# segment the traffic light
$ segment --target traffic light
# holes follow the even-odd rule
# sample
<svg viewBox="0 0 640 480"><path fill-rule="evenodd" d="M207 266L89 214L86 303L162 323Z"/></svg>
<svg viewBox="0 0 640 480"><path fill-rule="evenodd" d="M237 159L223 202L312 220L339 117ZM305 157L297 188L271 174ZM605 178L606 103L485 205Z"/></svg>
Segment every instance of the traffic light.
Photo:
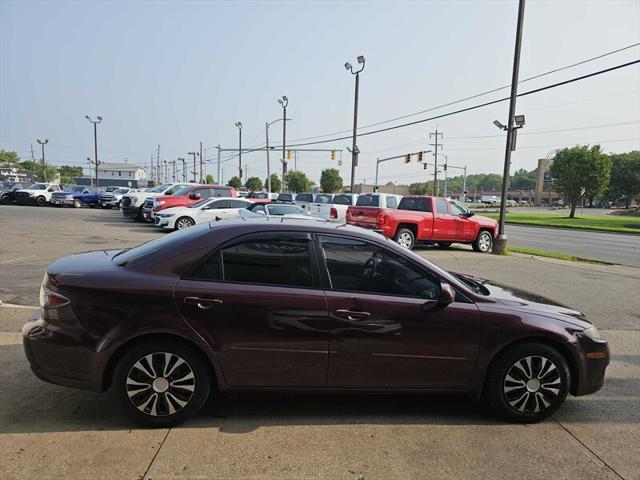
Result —
<svg viewBox="0 0 640 480"><path fill-rule="evenodd" d="M423 153L421 150L419 153L418 151L417 162L419 162L419 163L423 161Z"/></svg>
<svg viewBox="0 0 640 480"><path fill-rule="evenodd" d="M336 159L336 154L335 150L332 150L331 153L331 159L334 160Z"/></svg>
<svg viewBox="0 0 640 480"><path fill-rule="evenodd" d="M423 164L423 169L426 170L427 170L427 164L425 164L427 163Z"/></svg>
<svg viewBox="0 0 640 480"><path fill-rule="evenodd" d="M447 165L445 162L444 167L444 171L447 171Z"/></svg>
<svg viewBox="0 0 640 480"><path fill-rule="evenodd" d="M287 159L289 160L291 159L291 155L292 151L291 150L287 150Z"/></svg>
<svg viewBox="0 0 640 480"><path fill-rule="evenodd" d="M411 154L407 154L405 157L404 162L405 164L409 164L411 160Z"/></svg>

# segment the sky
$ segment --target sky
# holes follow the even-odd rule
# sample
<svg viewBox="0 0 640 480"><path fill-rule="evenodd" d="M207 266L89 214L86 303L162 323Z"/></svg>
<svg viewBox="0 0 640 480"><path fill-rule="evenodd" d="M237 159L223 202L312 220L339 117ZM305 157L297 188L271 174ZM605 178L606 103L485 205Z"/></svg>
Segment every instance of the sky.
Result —
<svg viewBox="0 0 640 480"><path fill-rule="evenodd" d="M303 143L297 140L339 132L319 139L349 136L353 120L354 77L342 66L348 61L355 65L358 54L367 58L360 80L359 133L370 131L369 125L425 110L510 84L517 14L517 1L272 2L144 1L28 1L0 0L0 149L16 150L23 159L30 159L32 143L36 158L40 157L36 138L48 138L45 157L54 165L86 165L86 157L93 157L93 129L84 114L104 117L98 128L99 160L147 165L160 144L160 161L185 157L204 143L208 172L216 176L216 145L235 149L239 143L235 121L243 123L243 148L265 145L265 123L283 117L277 98L288 96L287 143ZM518 134L518 148L512 157L512 169L534 169L538 159L553 154L554 149L577 144L600 144L607 153L640 149L640 69L637 65L519 99L516 112L526 115L526 125ZM521 80L640 42L640 1L526 1L520 73ZM467 166L469 173L502 172L505 135L491 123L496 119L506 123L508 101L488 107L357 139L360 155L355 182L373 182L376 159L430 149L428 132L442 131L442 151L451 166ZM322 169L338 166L347 185L350 178L349 139L305 147L341 150L342 167L325 152L298 152L297 167L317 182ZM523 92L640 58L639 46L600 59L520 84L519 91ZM434 169L424 170L414 159L406 166L401 159L380 164L380 182L409 183L428 180ZM492 94L381 125L385 127L442 114L509 95L508 87ZM266 177L266 152L245 153L242 159L249 176ZM237 174L238 158L229 152L222 154L223 181ZM280 144L283 130L281 121L270 128L271 141ZM280 171L279 153L271 154L271 171Z"/></svg>

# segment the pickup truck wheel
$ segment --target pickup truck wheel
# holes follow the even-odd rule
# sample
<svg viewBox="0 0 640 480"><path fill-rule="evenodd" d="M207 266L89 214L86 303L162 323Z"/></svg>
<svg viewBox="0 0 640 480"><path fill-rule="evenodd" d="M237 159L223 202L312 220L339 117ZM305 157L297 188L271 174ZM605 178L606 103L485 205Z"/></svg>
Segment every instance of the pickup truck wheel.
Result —
<svg viewBox="0 0 640 480"><path fill-rule="evenodd" d="M135 218L136 221L143 222L145 221L144 216L142 211L142 207L141 206L138 210L138 212Z"/></svg>
<svg viewBox="0 0 640 480"><path fill-rule="evenodd" d="M399 229L395 237L395 241L400 245L408 249L413 249L415 242L415 237L412 231L403 227L402 229Z"/></svg>
<svg viewBox="0 0 640 480"><path fill-rule="evenodd" d="M453 242L437 242L438 247L444 249L446 249L450 247L452 243Z"/></svg>
<svg viewBox="0 0 640 480"><path fill-rule="evenodd" d="M0 204L1 203L5 205L8 205L12 203L12 200L10 196L8 195L3 195L0 200Z"/></svg>
<svg viewBox="0 0 640 480"><path fill-rule="evenodd" d="M41 207L46 205L46 198L42 196L38 196L40 197L37 197L36 202L37 206Z"/></svg>
<svg viewBox="0 0 640 480"><path fill-rule="evenodd" d="M178 230L189 228L195 225L195 223L191 218L187 217L181 217L176 221L175 225L175 229Z"/></svg>
<svg viewBox="0 0 640 480"><path fill-rule="evenodd" d="M75 199L73 203L73 207L76 208L80 208L81 206L81 201L79 199Z"/></svg>
<svg viewBox="0 0 640 480"><path fill-rule="evenodd" d="M487 253L491 250L493 242L493 237L491 233L486 230L481 230L472 245L474 251L483 253Z"/></svg>

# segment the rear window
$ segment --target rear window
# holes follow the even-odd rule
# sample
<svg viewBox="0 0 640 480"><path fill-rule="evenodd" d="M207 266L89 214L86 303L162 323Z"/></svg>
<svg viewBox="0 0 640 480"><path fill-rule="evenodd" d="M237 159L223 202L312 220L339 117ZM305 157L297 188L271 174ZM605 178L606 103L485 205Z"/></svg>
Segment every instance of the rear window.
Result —
<svg viewBox="0 0 640 480"><path fill-rule="evenodd" d="M308 194L302 193L303 194L298 194L296 197L296 201L308 202L312 202L313 200L313 196L312 194Z"/></svg>
<svg viewBox="0 0 640 480"><path fill-rule="evenodd" d="M351 205L351 196L347 195L337 195L333 197L333 202L334 204L347 205Z"/></svg>
<svg viewBox="0 0 640 480"><path fill-rule="evenodd" d="M425 198L410 198L404 197L400 202L398 209L403 210L431 212L430 206L430 202Z"/></svg>
<svg viewBox="0 0 640 480"><path fill-rule="evenodd" d="M333 202L332 201L333 195L327 194L317 194L315 198L315 203L325 204L329 204Z"/></svg>
<svg viewBox="0 0 640 480"><path fill-rule="evenodd" d="M356 204L358 206L362 206L364 207L368 206L375 207L379 207L379 196L367 195L362 195L358 197Z"/></svg>
<svg viewBox="0 0 640 480"><path fill-rule="evenodd" d="M293 195L291 194L279 194L277 198L277 200L282 201L292 201L293 199Z"/></svg>

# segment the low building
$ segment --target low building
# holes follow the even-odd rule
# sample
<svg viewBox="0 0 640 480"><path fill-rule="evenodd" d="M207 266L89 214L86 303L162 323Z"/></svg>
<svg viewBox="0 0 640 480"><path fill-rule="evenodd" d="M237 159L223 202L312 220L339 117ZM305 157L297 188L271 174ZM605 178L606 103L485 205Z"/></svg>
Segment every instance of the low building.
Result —
<svg viewBox="0 0 640 480"><path fill-rule="evenodd" d="M125 163L113 163L101 162L98 167L98 176L100 180L123 180L135 182L140 181L147 181L147 171L142 167L136 165Z"/></svg>
<svg viewBox="0 0 640 480"><path fill-rule="evenodd" d="M0 165L0 181L6 181L23 183L27 184L31 184L37 182L37 174L33 171L22 169L7 165Z"/></svg>

